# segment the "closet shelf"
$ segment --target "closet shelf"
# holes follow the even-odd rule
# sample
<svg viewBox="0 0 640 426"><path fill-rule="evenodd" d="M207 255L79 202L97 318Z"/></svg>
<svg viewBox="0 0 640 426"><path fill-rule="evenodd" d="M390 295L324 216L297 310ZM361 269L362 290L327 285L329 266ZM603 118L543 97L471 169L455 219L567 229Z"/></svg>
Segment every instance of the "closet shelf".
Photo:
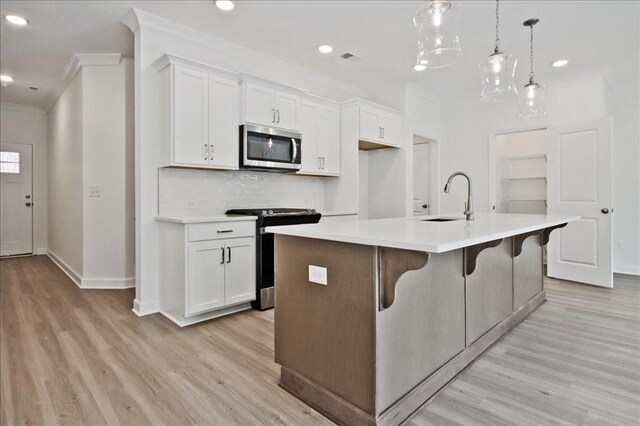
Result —
<svg viewBox="0 0 640 426"><path fill-rule="evenodd" d="M515 160L519 160L540 159L547 159L547 155L545 154L537 154L533 155L513 156L505 156L501 158L504 160L510 161Z"/></svg>

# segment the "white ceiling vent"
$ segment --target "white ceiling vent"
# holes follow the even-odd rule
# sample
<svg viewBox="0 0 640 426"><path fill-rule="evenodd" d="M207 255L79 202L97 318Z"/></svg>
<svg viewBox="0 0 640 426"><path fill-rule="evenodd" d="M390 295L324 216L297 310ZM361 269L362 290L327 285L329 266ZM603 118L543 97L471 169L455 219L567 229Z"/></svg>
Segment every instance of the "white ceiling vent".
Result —
<svg viewBox="0 0 640 426"><path fill-rule="evenodd" d="M352 62L358 62L363 60L363 58L351 53L347 52L342 54L341 53L340 57L345 60Z"/></svg>

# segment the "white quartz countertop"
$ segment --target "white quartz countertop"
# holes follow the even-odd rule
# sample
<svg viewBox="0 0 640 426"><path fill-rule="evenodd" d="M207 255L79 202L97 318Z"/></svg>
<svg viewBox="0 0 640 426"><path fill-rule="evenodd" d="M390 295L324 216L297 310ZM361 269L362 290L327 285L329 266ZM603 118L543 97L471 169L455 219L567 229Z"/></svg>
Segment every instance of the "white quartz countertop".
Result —
<svg viewBox="0 0 640 426"><path fill-rule="evenodd" d="M568 216L476 213L474 221L466 221L463 216L449 215L429 216L322 223L287 226L267 227L266 231L276 234L343 242L366 245L388 247L436 253L441 253L494 240L530 232L578 220L579 216ZM461 220L445 222L428 222L422 220L436 217L460 217Z"/></svg>
<svg viewBox="0 0 640 426"><path fill-rule="evenodd" d="M235 221L257 221L257 216L233 215L213 215L211 216L156 216L156 221L185 224L200 223L228 222Z"/></svg>

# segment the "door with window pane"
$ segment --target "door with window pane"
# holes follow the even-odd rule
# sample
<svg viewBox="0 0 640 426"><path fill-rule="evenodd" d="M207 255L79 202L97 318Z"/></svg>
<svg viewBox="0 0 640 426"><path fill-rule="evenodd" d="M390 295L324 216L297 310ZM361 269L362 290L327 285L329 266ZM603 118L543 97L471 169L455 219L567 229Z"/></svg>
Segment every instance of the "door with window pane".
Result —
<svg viewBox="0 0 640 426"><path fill-rule="evenodd" d="M32 146L24 144L2 143L0 149L0 255L4 256L24 254L31 254L33 250L32 241L32 215L33 209L32 186Z"/></svg>

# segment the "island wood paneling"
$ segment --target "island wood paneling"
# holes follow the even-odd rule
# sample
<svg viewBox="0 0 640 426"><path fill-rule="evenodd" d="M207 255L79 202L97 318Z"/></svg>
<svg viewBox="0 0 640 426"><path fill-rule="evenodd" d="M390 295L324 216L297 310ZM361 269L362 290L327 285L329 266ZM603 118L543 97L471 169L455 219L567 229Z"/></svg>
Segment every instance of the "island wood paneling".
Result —
<svg viewBox="0 0 640 426"><path fill-rule="evenodd" d="M471 274L466 276L466 341L467 347L494 326L511 314L513 302L513 283L512 238L505 238L498 246L486 248L479 253L475 262L475 269ZM473 246L463 250L467 251L473 250Z"/></svg>
<svg viewBox="0 0 640 426"><path fill-rule="evenodd" d="M422 269L406 272L398 279L395 290L396 296L392 306L378 313L377 324L377 390L376 405L378 414L394 402L465 348L465 333L464 278L461 272L463 251L462 249L440 254L431 254L427 263Z"/></svg>
<svg viewBox="0 0 640 426"><path fill-rule="evenodd" d="M513 309L514 311L521 307L529 300L543 290L543 266L542 257L543 249L540 245L540 234L532 235L525 239L522 244L522 252L513 258Z"/></svg>
<svg viewBox="0 0 640 426"><path fill-rule="evenodd" d="M375 314L377 310L377 294L375 274L375 247L328 241L276 235L276 254L275 344L276 362L300 374L369 414L374 414L375 370ZM327 268L327 285L311 283L308 279L308 265L313 265Z"/></svg>

